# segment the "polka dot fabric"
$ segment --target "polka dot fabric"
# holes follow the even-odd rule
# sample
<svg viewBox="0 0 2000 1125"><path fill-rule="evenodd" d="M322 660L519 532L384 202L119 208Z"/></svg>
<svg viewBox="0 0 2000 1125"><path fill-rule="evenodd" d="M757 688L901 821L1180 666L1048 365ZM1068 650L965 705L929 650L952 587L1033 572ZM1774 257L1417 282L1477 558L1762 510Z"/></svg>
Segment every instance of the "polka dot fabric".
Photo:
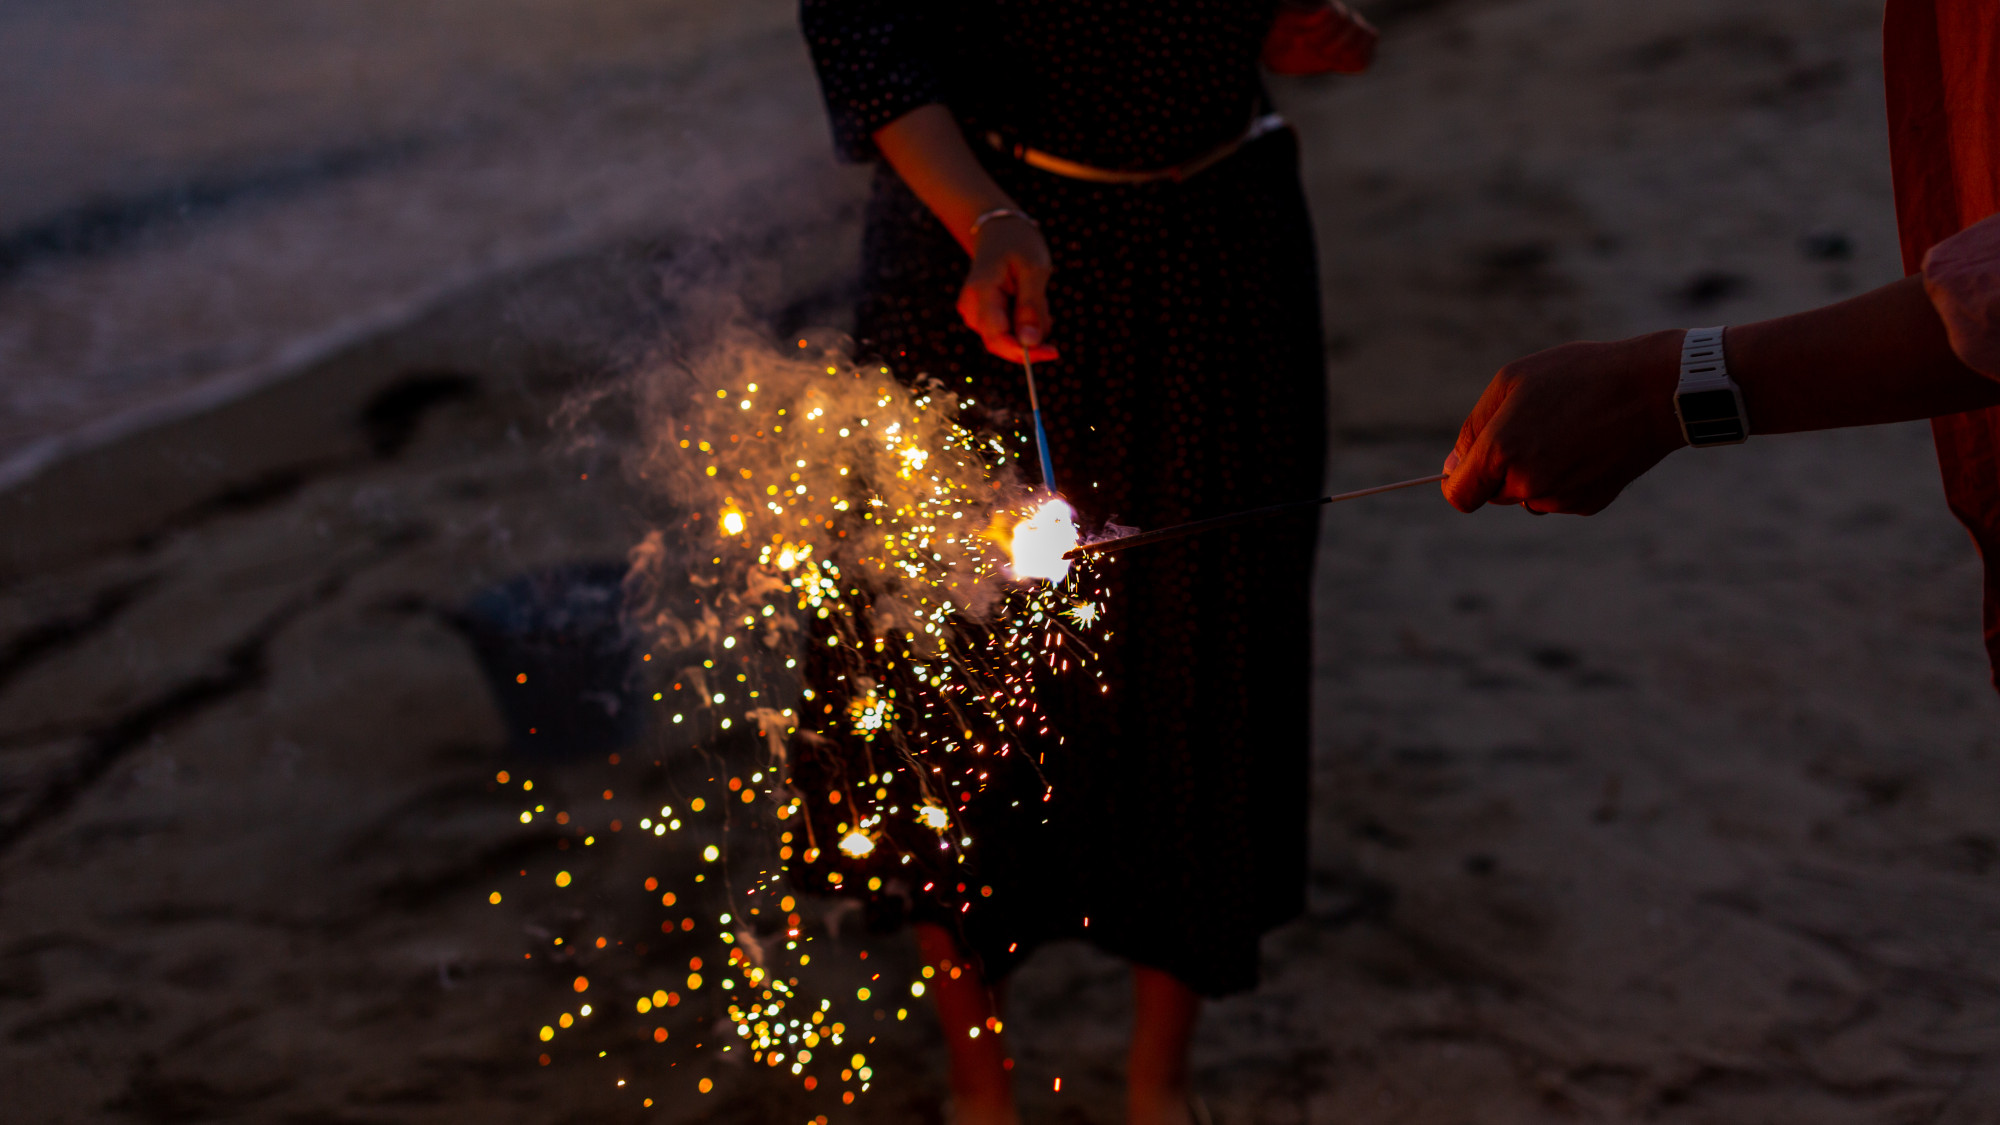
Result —
<svg viewBox="0 0 2000 1125"><path fill-rule="evenodd" d="M872 132L919 105L941 101L979 135L987 131L1100 168L1159 169L1192 160L1243 133L1263 95L1256 61L1275 16L1277 0L1180 0L1085 2L1074 0L801 0L801 19L831 115L837 147L848 160L873 159Z"/></svg>
<svg viewBox="0 0 2000 1125"><path fill-rule="evenodd" d="M1031 771L998 778L970 812L980 842L978 879L996 890L961 916L965 939L996 979L1045 940L1078 935L1216 996L1255 985L1259 936L1304 908L1313 519L1301 518L1164 545L1111 563L1100 679L1070 676L1046 700L1064 744L1039 747L1055 797L1046 805ZM1147 528L1317 494L1322 479L1325 405L1316 270L1292 133L1275 132L1187 182L1105 187L1050 176L988 151L981 155L1009 193L1040 220L1056 261L1050 297L1062 359L1036 369L1060 485L1088 526L1109 520ZM1153 166L1185 159L1239 133L1258 99L1254 57L1270 12L1252 5L1170 3L1131 10L1109 5L996 4L1003 13L1039 12L1071 29L1097 20L1128 37L1114 52L1108 31L1049 41L1033 73L1049 86L1040 101L1095 100L1090 107L1050 106L1034 120L1052 152L1097 163ZM974 420L1009 437L1034 473L1022 371L987 355L954 311L966 261L953 239L888 168L878 172L867 216L858 342L904 376L933 375L972 399ZM1217 139L1195 121L1236 122ZM1183 66L1175 82L1147 68Z"/></svg>
<svg viewBox="0 0 2000 1125"><path fill-rule="evenodd" d="M936 31L925 0L801 0L801 20L830 113L836 149L845 160L864 161L877 157L872 133L919 106L945 101L931 44Z"/></svg>

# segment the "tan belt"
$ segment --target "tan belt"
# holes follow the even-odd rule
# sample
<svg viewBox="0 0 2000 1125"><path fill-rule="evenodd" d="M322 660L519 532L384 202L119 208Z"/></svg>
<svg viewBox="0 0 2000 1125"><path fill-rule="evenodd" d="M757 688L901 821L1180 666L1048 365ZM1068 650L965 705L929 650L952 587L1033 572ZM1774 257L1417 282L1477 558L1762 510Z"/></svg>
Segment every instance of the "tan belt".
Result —
<svg viewBox="0 0 2000 1125"><path fill-rule="evenodd" d="M1112 184L1139 184L1163 181L1183 181L1225 160L1247 144L1264 135L1288 127L1281 114L1271 113L1256 118L1243 135L1196 159L1170 168L1154 170L1121 170L1103 169L1073 161L1021 144L1009 144L998 132L987 132L986 139L991 146L1037 169L1068 178L1090 182Z"/></svg>

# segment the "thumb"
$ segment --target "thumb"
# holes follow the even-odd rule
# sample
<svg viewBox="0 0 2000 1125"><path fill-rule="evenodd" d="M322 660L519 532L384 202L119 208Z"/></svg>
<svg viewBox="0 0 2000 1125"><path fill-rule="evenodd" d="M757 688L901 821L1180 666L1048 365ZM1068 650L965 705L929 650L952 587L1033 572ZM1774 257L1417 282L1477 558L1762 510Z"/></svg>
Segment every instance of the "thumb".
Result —
<svg viewBox="0 0 2000 1125"><path fill-rule="evenodd" d="M1506 401L1510 387L1497 375L1490 383L1462 425L1454 447L1442 470L1449 474L1442 486L1445 497L1459 511L1469 513L1484 505L1501 489L1505 479L1504 466L1495 465L1499 457L1493 445L1493 421Z"/></svg>
<svg viewBox="0 0 2000 1125"><path fill-rule="evenodd" d="M1470 513L1492 501L1506 483L1506 467L1488 433L1472 447L1472 451L1456 465L1451 475L1442 484L1445 499L1461 512Z"/></svg>
<svg viewBox="0 0 2000 1125"><path fill-rule="evenodd" d="M1018 267L1013 324L1015 338L1026 348L1033 348L1047 338L1052 324L1047 302L1048 271L1025 266Z"/></svg>

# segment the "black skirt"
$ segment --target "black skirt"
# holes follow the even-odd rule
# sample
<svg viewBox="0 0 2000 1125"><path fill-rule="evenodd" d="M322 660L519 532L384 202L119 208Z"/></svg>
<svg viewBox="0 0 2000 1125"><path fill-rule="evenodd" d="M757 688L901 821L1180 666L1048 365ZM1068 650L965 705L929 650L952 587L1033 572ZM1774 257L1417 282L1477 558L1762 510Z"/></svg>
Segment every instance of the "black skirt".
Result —
<svg viewBox="0 0 2000 1125"><path fill-rule="evenodd" d="M1121 957L1164 970L1211 996L1254 987L1259 936L1302 911L1305 884L1311 653L1310 588L1318 523L1304 516L1154 547L1100 564L1104 621L1094 632L1098 674L1045 678L1039 689L1053 732L1013 758L964 811L977 842L962 878L969 891L919 897L919 911L956 925L992 980L1002 977L1043 941L1078 935ZM1087 527L1110 521L1145 529L1318 494L1324 472L1325 396L1314 242L1299 183L1295 136L1281 130L1185 182L1100 186L1056 177L984 152L1002 186L1040 221L1056 262L1050 295L1058 359L1036 369L1060 489ZM867 217L857 345L905 379L934 378L971 400L970 420L1005 437L1035 475L1023 371L988 355L954 310L967 260L949 233L886 167L877 177Z"/></svg>

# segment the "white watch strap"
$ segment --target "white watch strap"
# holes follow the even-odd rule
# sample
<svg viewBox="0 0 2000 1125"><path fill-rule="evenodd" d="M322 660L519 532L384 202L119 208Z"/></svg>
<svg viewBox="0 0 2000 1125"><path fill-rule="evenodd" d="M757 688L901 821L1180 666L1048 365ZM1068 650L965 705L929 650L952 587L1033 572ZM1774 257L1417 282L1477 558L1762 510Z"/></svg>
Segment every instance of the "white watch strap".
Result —
<svg viewBox="0 0 2000 1125"><path fill-rule="evenodd" d="M1675 408L1684 436L1690 445L1699 447L1743 443L1749 435L1749 425L1739 386L1729 377L1724 352L1724 326L1688 330L1684 335Z"/></svg>
<svg viewBox="0 0 2000 1125"><path fill-rule="evenodd" d="M1681 353L1679 391L1717 389L1730 384L1723 347L1725 325L1705 328L1689 329L1685 334Z"/></svg>

